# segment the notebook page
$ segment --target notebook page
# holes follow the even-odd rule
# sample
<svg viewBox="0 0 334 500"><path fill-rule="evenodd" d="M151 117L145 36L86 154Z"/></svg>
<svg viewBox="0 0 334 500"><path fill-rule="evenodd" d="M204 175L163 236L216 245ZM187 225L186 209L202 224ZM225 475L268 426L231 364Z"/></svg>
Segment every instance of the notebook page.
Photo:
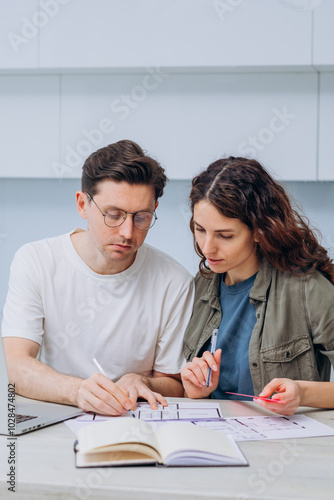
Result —
<svg viewBox="0 0 334 500"><path fill-rule="evenodd" d="M114 417L114 419L96 424L93 426L88 426L81 428L78 434L79 442L79 449L81 453L87 453L98 448L121 443L144 443L154 448L159 450L159 444L151 427L146 422L135 419L125 419Z"/></svg>
<svg viewBox="0 0 334 500"><path fill-rule="evenodd" d="M196 456L196 451L201 451L200 455L203 456L212 454L228 456L236 459L240 458L240 451L234 441L230 441L224 434L215 432L208 429L202 428L189 423L182 423L178 422L164 425L157 430L156 434L160 445L161 453L164 462L169 455L176 452L181 452L185 450L189 451L189 456ZM210 432L198 432L199 429Z"/></svg>

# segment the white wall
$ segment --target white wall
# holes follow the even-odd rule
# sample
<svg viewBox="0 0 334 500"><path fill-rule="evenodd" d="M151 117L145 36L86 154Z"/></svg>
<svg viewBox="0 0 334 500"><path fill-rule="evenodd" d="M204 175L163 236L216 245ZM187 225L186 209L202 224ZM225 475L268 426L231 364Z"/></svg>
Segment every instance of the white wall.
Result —
<svg viewBox="0 0 334 500"><path fill-rule="evenodd" d="M331 130L334 113L334 39L329 21L334 15L334 1L325 0L139 0L18 0L13 4L0 0L0 143L3 160L0 164L0 177L55 178L79 178L82 162L93 149L129 136L157 155L166 166L172 179L189 179L212 159L223 154L253 155L286 180L334 180L334 165L331 153Z"/></svg>
<svg viewBox="0 0 334 500"><path fill-rule="evenodd" d="M74 205L74 193L79 187L80 169L85 158L92 150L122 138L134 139L161 161L171 179L158 211L159 220L146 240L172 255L194 273L198 267L188 226L187 198L190 178L218 157L227 154L241 154L255 156L287 183L288 188L302 204L311 221L322 230L325 244L334 252L334 157L332 153L334 118L334 2L330 0L20 0L12 2L0 1L0 311L5 299L10 262L16 249L25 242L69 231L81 222Z"/></svg>
<svg viewBox="0 0 334 500"><path fill-rule="evenodd" d="M16 250L23 244L27 242L67 232L78 226L85 227L85 221L81 219L77 212L75 202L75 191L81 188L79 180L15 179L1 179L0 184L0 250L1 254L0 267L0 310L2 311L6 295L10 263ZM199 259L194 252L189 224L190 215L188 201L190 189L190 181L169 181L157 211L158 220L149 233L146 241L171 255L184 265L194 275L197 271ZM286 182L286 188L300 204L314 226L320 229L323 235L323 242L326 247L331 249L331 254L334 258L334 182Z"/></svg>

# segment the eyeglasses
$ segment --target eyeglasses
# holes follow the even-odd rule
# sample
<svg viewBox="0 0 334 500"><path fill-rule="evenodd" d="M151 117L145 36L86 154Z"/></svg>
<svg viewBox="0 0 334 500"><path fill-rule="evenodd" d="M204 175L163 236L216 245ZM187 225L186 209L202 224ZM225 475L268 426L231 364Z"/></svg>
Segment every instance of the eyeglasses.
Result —
<svg viewBox="0 0 334 500"><path fill-rule="evenodd" d="M118 227L124 223L126 219L128 214L133 215L133 222L135 227L140 230L144 231L150 229L155 223L157 219L155 212L139 211L134 213L125 211L120 209L116 209L108 211L107 213L103 213L90 194L87 192L85 193L98 209L104 218L104 221L107 226L113 228Z"/></svg>

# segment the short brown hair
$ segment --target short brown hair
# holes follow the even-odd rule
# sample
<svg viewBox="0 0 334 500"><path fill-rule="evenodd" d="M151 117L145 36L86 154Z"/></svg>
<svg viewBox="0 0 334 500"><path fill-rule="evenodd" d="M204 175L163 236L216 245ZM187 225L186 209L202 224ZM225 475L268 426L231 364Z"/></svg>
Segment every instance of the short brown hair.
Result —
<svg viewBox="0 0 334 500"><path fill-rule="evenodd" d="M162 196L167 179L165 171L156 160L146 155L139 145L132 141L128 140L122 140L104 147L91 154L86 160L82 169L81 188L83 192L87 192L93 197L97 192L97 184L104 179L109 179L118 182L126 182L132 185L138 184L151 185L155 193L155 200Z"/></svg>

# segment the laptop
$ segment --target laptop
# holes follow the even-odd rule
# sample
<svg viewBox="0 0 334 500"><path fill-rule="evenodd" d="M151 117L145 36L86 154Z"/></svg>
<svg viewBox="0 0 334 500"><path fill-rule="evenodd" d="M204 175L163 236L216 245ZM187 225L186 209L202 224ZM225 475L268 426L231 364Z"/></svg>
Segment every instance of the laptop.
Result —
<svg viewBox="0 0 334 500"><path fill-rule="evenodd" d="M85 413L76 407L53 403L41 402L19 396L19 401L15 401L16 397L14 387L9 383L8 375L4 351L2 337L0 337L0 434L11 435L17 435L32 431Z"/></svg>

